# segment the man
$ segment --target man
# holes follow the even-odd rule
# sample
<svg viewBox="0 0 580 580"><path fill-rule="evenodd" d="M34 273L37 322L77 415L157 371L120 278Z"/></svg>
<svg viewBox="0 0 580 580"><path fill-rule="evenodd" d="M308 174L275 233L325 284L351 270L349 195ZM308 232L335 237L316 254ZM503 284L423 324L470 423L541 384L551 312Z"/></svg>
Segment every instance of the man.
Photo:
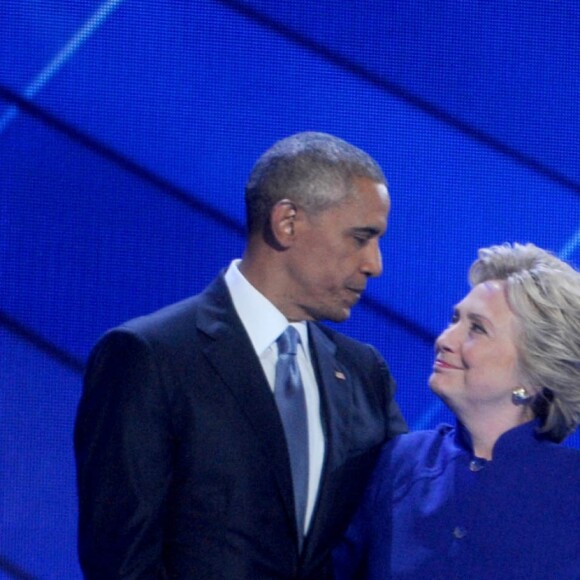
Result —
<svg viewBox="0 0 580 580"><path fill-rule="evenodd" d="M139 578L220 579L228 580L321 579L330 576L329 551L350 518L381 444L407 428L393 399L394 383L379 352L316 323L320 320L344 321L365 289L368 279L382 272L379 239L386 230L390 201L381 168L366 153L335 137L320 133L301 133L279 141L258 160L245 187L249 238L242 261L236 261L199 295L109 331L96 346L89 361L75 429L75 444L80 504L79 553L84 575L90 579ZM293 352L281 335L299 338Z"/></svg>

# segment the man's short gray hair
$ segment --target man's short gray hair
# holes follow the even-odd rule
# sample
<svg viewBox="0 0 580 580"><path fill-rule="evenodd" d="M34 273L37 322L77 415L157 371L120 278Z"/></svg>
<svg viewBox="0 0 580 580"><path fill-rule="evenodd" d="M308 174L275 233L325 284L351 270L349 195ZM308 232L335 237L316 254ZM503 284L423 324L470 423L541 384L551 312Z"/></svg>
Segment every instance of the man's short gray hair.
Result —
<svg viewBox="0 0 580 580"><path fill-rule="evenodd" d="M290 199L309 213L316 213L341 202L351 194L353 178L366 177L377 183L386 184L385 176L377 162L365 152L341 139L325 133L315 132L302 132L280 140L264 153L256 163L249 177L246 187L245 196L248 232L252 233L262 231L269 221L271 209L281 199Z"/></svg>

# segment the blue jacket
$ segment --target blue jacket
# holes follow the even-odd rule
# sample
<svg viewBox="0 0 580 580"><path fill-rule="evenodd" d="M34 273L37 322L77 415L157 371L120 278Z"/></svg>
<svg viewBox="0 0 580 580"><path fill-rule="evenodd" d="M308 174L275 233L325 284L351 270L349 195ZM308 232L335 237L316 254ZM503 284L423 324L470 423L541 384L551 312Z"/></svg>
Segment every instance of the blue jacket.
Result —
<svg viewBox="0 0 580 580"><path fill-rule="evenodd" d="M333 557L337 579L354 578L412 580L462 579L477 580L554 579L571 580L580 578L580 451L555 444L537 433L538 422L532 421L507 432L497 441L492 462L477 458L473 454L469 435L463 426L441 425L438 429L400 436L384 447L362 504Z"/></svg>

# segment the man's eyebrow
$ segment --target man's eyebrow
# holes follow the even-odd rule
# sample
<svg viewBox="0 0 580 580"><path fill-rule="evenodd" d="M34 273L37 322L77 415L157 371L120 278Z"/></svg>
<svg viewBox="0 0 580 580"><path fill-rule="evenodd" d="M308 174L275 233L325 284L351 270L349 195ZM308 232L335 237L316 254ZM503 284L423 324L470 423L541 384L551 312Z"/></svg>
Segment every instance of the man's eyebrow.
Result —
<svg viewBox="0 0 580 580"><path fill-rule="evenodd" d="M351 228L351 232L358 234L363 234L370 238L371 237L379 236L383 233L381 229L373 226L360 226Z"/></svg>

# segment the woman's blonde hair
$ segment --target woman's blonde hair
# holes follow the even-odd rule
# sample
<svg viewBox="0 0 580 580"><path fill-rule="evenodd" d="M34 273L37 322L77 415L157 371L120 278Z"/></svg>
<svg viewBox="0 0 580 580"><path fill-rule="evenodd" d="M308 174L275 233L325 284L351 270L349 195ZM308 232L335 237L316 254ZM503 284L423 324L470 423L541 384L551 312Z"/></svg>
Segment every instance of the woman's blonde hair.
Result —
<svg viewBox="0 0 580 580"><path fill-rule="evenodd" d="M518 323L518 339L519 369L526 387L536 393L532 403L535 414L543 420L542 430L552 440L561 441L580 424L580 273L551 253L531 244L505 244L479 249L477 260L472 265L469 272L469 280L472 286L488 280L503 280L506 284L506 297Z"/></svg>

